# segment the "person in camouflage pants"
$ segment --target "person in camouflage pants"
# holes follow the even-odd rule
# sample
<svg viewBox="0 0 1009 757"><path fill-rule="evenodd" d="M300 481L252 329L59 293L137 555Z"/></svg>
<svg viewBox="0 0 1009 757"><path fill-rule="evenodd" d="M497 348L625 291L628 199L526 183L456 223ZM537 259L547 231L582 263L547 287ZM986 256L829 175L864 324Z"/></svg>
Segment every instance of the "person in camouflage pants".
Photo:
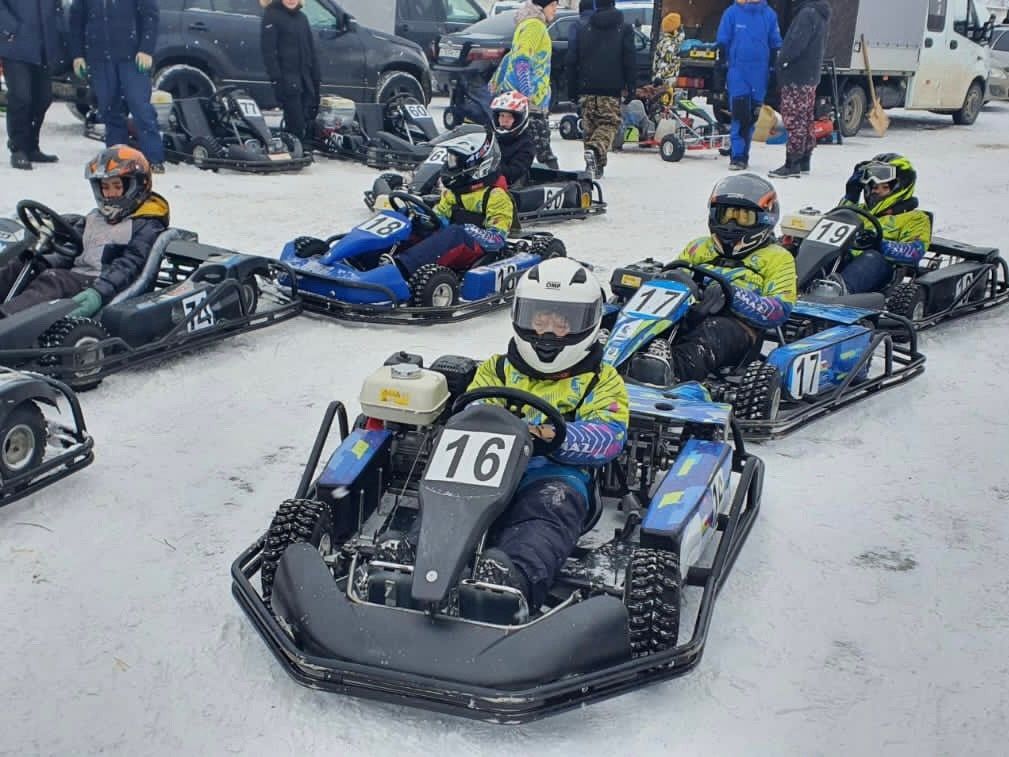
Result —
<svg viewBox="0 0 1009 757"><path fill-rule="evenodd" d="M581 110L583 123L584 145L586 150L592 150L599 169L604 168L607 162L607 155L622 124L621 104L619 98L603 96L586 96L581 99Z"/></svg>

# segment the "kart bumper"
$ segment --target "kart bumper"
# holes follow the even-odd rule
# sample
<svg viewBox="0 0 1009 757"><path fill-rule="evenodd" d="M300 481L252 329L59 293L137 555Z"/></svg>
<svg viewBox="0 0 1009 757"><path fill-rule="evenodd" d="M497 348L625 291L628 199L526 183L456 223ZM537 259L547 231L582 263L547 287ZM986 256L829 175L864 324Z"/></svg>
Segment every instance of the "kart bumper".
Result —
<svg viewBox="0 0 1009 757"><path fill-rule="evenodd" d="M299 171L314 161L310 154L298 158L288 158L281 160L257 159L253 160L220 158L212 157L205 159L198 164L194 163L192 156L166 149L166 157L171 162L183 162L192 163L202 169L211 170L226 169L246 173L268 174Z"/></svg>
<svg viewBox="0 0 1009 757"><path fill-rule="evenodd" d="M362 603L348 596L333 579L318 554L308 546L296 545L285 553L274 584L273 600L282 623L266 606L251 581L262 563L263 538L240 555L231 568L233 594L278 660L295 680L308 687L428 709L498 723L521 723L546 716L687 673L701 661L715 602L758 513L763 479L763 462L751 455L741 454L733 467L740 476L730 508L716 523L721 536L710 567L690 570L685 581L702 592L690 640L662 653L631 659L627 641L626 610L616 597L598 596L568 606L520 628L487 626ZM588 650L581 645L593 636Z"/></svg>

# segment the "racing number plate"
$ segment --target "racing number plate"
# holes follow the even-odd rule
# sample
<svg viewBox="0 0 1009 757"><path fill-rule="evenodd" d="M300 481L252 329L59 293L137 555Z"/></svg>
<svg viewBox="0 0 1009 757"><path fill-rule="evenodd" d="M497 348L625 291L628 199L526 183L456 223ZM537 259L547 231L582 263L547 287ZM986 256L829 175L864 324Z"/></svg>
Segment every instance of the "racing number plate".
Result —
<svg viewBox="0 0 1009 757"><path fill-rule="evenodd" d="M440 147L435 147L424 162L434 164L443 164L447 155L447 149Z"/></svg>
<svg viewBox="0 0 1009 757"><path fill-rule="evenodd" d="M245 117L256 117L261 116L261 112L257 104L254 100L247 98L242 98L235 100Z"/></svg>
<svg viewBox="0 0 1009 757"><path fill-rule="evenodd" d="M681 290L674 290L646 284L640 287L624 308L625 312L661 319L669 317L688 294Z"/></svg>
<svg viewBox="0 0 1009 757"><path fill-rule="evenodd" d="M816 225L809 234L806 239L828 245L840 246L852 234L858 229L857 225L844 223L828 218L823 218Z"/></svg>
<svg viewBox="0 0 1009 757"><path fill-rule="evenodd" d="M366 222L359 225L357 229L379 237L388 237L397 233L408 225L406 221L384 214L379 214L374 216Z"/></svg>
<svg viewBox="0 0 1009 757"><path fill-rule="evenodd" d="M445 429L440 436L438 444L431 457L424 480L465 484L490 488L499 486L504 475L506 464L516 440L516 436L477 431L454 429Z"/></svg>
<svg viewBox="0 0 1009 757"><path fill-rule="evenodd" d="M411 118L420 119L429 117L429 114L425 106L418 104L409 104L405 105L406 112Z"/></svg>

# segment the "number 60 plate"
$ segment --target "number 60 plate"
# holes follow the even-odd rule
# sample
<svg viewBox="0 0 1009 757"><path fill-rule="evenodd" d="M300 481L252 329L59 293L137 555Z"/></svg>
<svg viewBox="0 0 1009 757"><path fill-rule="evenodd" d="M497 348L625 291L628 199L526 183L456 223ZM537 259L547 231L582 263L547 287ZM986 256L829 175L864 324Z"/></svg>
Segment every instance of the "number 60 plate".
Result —
<svg viewBox="0 0 1009 757"><path fill-rule="evenodd" d="M498 487L504 475L505 467L516 439L514 435L457 429L445 429L431 458L424 479L485 487Z"/></svg>

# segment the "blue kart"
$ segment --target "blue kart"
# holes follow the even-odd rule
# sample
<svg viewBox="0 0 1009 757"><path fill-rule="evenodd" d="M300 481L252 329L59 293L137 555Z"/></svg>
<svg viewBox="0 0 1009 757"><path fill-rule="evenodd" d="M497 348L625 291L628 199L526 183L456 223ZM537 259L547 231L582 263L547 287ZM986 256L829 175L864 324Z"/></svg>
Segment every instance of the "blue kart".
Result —
<svg viewBox="0 0 1009 757"><path fill-rule="evenodd" d="M740 364L709 377L703 385L713 398L731 403L741 428L749 439L776 438L839 408L907 381L924 371L925 356L918 352L914 325L907 319L881 310L801 301L797 302L786 325L769 331ZM616 270L610 282L614 295L604 322L609 329L603 359L618 368L629 382L649 386L663 394L675 390L669 359L681 325L693 308L701 307L700 280L717 280L725 290L725 302L731 301L730 282L706 269L679 262L665 265L651 258ZM718 313L697 313L693 315L703 317Z"/></svg>
<svg viewBox="0 0 1009 757"><path fill-rule="evenodd" d="M398 353L366 380L359 398L364 415L350 428L342 402L330 404L294 498L281 503L268 530L237 558L231 568L233 594L281 665L299 682L308 687L430 709L493 722L517 723L539 718L689 672L701 661L716 600L758 514L763 483L763 462L747 452L729 406L686 396L666 397L646 387L629 387L635 430L620 457L594 473L581 537L541 607L531 607L518 589L473 578L493 523L508 507L533 454L550 455L565 439L566 419L542 398L509 388L488 387L467 392L479 363L463 356L443 356L425 368L421 356ZM557 436L536 453L521 409L527 406L547 417ZM375 551L392 534L418 533L412 554ZM341 441L327 462L319 466L335 419Z"/></svg>
<svg viewBox="0 0 1009 757"><path fill-rule="evenodd" d="M323 239L300 237L286 244L280 256L281 261L295 271L297 286L307 309L343 319L393 323L430 323L458 321L507 305L520 275L543 259L566 255L564 244L549 233L532 233L510 239L502 251L485 255L465 270L454 270L438 264L423 265L408 279L397 265L376 265L379 253L392 254L408 246L417 239L442 227L429 202L408 192L396 191L389 194L390 209L382 211L346 232Z"/></svg>

